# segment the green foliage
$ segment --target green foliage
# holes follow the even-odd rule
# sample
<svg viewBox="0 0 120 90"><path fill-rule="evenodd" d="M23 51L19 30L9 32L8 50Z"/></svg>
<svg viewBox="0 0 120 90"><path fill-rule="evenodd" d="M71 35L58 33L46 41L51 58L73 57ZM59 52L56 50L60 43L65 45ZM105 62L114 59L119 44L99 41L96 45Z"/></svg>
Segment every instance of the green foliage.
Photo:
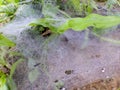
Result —
<svg viewBox="0 0 120 90"><path fill-rule="evenodd" d="M41 18L35 21L30 24L33 27L41 27L37 29L43 31L44 29L44 27L46 27L50 29L52 33L57 33L61 34L68 30L68 29L72 29L76 31L81 31L85 30L89 27L94 27L95 29L93 30L96 36L102 38L100 39L105 40L111 42L120 44L118 41L105 38L101 37L95 33L97 30L104 29L120 24L120 17L116 16L104 16L96 14L91 14L93 10L93 9L97 9L97 6L94 0L67 0L65 5L60 5L58 4L63 0L33 0L35 4L36 2L42 4L42 13L44 16L44 18ZM16 89L15 84L12 78L12 77L17 66L23 59L18 60L10 66L8 62L6 61L5 57L6 51L5 53L3 48L0 57L0 64L3 68L4 66L7 67L9 70L10 68L10 74L7 74L1 70L0 71L0 90L14 90ZM14 18L15 14L19 4L20 0L0 0L0 22L2 22L2 23L10 20ZM35 69L31 68L35 63L31 61L28 64L31 70L28 77L31 83L33 83L37 78L39 74L38 71L38 69ZM12 47L16 45L10 40L5 37L1 34L0 35L0 46L3 46ZM78 13L74 15L82 16L82 17L81 17L71 18L70 15L69 15L63 11L62 10L66 10L65 9L73 13ZM118 0L108 0L107 3L108 8L111 8L113 4L118 4L120 3L116 1ZM58 82L55 84L56 88L57 89L58 89L63 86L63 82ZM59 6L63 9L61 10L60 11ZM26 2L28 0L21 0ZM82 18L84 16L86 16L87 17ZM73 12L70 10L73 9ZM33 1L31 0L30 0L31 2ZM16 55L15 52L14 54ZM65 6L63 7L61 6Z"/></svg>
<svg viewBox="0 0 120 90"><path fill-rule="evenodd" d="M12 78L7 77L9 78L7 78L6 86L8 89L6 90L17 90L16 84L15 83Z"/></svg>
<svg viewBox="0 0 120 90"><path fill-rule="evenodd" d="M13 80L12 79L12 78L7 77L7 75L1 71L0 72L0 90L16 90L16 87Z"/></svg>
<svg viewBox="0 0 120 90"><path fill-rule="evenodd" d="M40 73L39 74L38 68L36 68L33 66L37 63L32 59L29 59L28 64L29 69L31 69L31 70L28 74L28 78L31 83L33 83L38 77Z"/></svg>
<svg viewBox="0 0 120 90"><path fill-rule="evenodd" d="M6 22L12 19L15 15L15 13L18 7L18 4L16 4L20 1L18 0L0 0L0 23Z"/></svg>
<svg viewBox="0 0 120 90"><path fill-rule="evenodd" d="M0 5L12 3L18 3L20 1L18 0L0 0Z"/></svg>
<svg viewBox="0 0 120 90"><path fill-rule="evenodd" d="M84 18L74 18L66 19L65 23L63 22L64 23L59 26L56 26L56 23L60 23L58 22L60 21L53 18L43 18L36 21L30 24L31 25L33 26L40 25L44 27L48 27L52 32L57 33L64 33L66 30L71 29L72 29L76 31L80 31L84 30L89 27L92 26L96 28L100 28L101 29L111 27L119 24L120 22L120 17L114 16L103 16L96 14L91 14L86 17Z"/></svg>
<svg viewBox="0 0 120 90"><path fill-rule="evenodd" d="M35 70L30 71L28 75L28 77L31 83L32 83L38 78L39 74L39 73L38 69L33 69Z"/></svg>
<svg viewBox="0 0 120 90"><path fill-rule="evenodd" d="M6 85L6 84L0 88L0 90L9 90L7 86Z"/></svg>
<svg viewBox="0 0 120 90"><path fill-rule="evenodd" d="M74 11L80 15L82 12L82 8L79 6L81 5L80 0L70 0L67 2L69 6L71 6L72 9L73 7L73 10L76 10Z"/></svg>
<svg viewBox="0 0 120 90"><path fill-rule="evenodd" d="M11 69L9 77L12 78L13 74L14 74L15 70L19 63L20 63L24 60L22 59L17 60L14 64L13 62L13 65L11 67Z"/></svg>
<svg viewBox="0 0 120 90"><path fill-rule="evenodd" d="M76 30L77 31L85 29L90 26L92 26L96 28L100 28L101 29L111 27L119 24L120 22L120 17L114 16L104 16L96 14L90 14L90 15L84 18L75 18L68 20L69 25L68 23L69 27L68 25L69 29L71 26L71 28Z"/></svg>
<svg viewBox="0 0 120 90"><path fill-rule="evenodd" d="M64 0L66 1L62 0L64 1L60 0L57 0L58 6L60 6L60 8L72 16L84 16L89 14L92 13L93 9L97 9L97 5L95 1L93 0Z"/></svg>
<svg viewBox="0 0 120 90"><path fill-rule="evenodd" d="M1 71L0 72L0 86L4 86L4 85L6 82L7 75L5 74ZM0 88L0 90L1 90L1 89Z"/></svg>
<svg viewBox="0 0 120 90"><path fill-rule="evenodd" d="M78 17L74 18L72 18L67 14L64 12L61 13L61 9L60 11L58 7L56 7L52 6L54 5L48 4L50 5L45 5L45 7L43 9L44 18L39 19L35 21L30 24L32 26L46 27L50 29L53 33L64 33L66 30L71 29L75 30L76 31L80 31L85 30L89 27L94 27L94 28L93 32L97 34L102 31L105 30L110 27L115 26L119 24L120 24L120 17L116 16L104 16L96 14L90 14L83 18ZM106 41L117 43L118 43L117 40L106 39L102 37L101 39L102 39ZM96 5L94 6L95 3L93 3L93 6L96 7ZM98 38L98 35L97 36Z"/></svg>
<svg viewBox="0 0 120 90"><path fill-rule="evenodd" d="M1 34L0 35L0 46L9 46L7 47L15 46L15 42L14 44L12 41L5 37Z"/></svg>
<svg viewBox="0 0 120 90"><path fill-rule="evenodd" d="M16 90L16 86L12 78L13 74L14 74L15 70L19 63L23 61L22 57L15 62L12 63L12 65L8 62L10 62L9 59L10 57L12 60L12 57L16 57L21 56L20 54L16 54L17 52L12 51L7 48L9 47L0 47L1 50L0 51L1 52L0 57L0 90Z"/></svg>
<svg viewBox="0 0 120 90"><path fill-rule="evenodd" d="M111 39L109 38L103 37L96 33L93 33L93 35L94 35L104 41L105 41L116 44L120 44L120 41L118 40Z"/></svg>
<svg viewBox="0 0 120 90"><path fill-rule="evenodd" d="M1 5L0 8L0 13L5 13L9 16L14 14L16 10L17 6L18 5L13 4L9 4L7 5Z"/></svg>
<svg viewBox="0 0 120 90"><path fill-rule="evenodd" d="M116 5L119 5L120 7L120 1L118 0L107 0L107 3L106 4L109 9L113 8L115 4Z"/></svg>
<svg viewBox="0 0 120 90"><path fill-rule="evenodd" d="M0 6L0 22L5 22L11 20L15 15L15 13L17 9L17 5L15 4L7 4L9 5L4 5Z"/></svg>

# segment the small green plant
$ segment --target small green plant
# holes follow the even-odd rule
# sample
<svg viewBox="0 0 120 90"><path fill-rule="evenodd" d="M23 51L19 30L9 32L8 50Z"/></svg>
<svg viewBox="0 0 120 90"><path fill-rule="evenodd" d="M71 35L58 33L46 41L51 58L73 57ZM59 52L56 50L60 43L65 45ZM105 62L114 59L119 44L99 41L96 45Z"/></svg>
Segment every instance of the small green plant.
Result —
<svg viewBox="0 0 120 90"><path fill-rule="evenodd" d="M0 55L0 90L17 90L16 87L15 83L14 82L12 77L14 73L16 68L21 61L23 61L23 59L21 58L19 60L19 58L15 61L13 60L15 56L16 57L20 57L20 56L21 55L16 52L11 50L7 47L5 46L1 46L0 49L1 54Z"/></svg>
<svg viewBox="0 0 120 90"><path fill-rule="evenodd" d="M57 0L58 5L57 3L57 5L61 7L59 8L63 10L72 16L85 16L93 12L94 9L97 9L97 5L95 1L93 0L64 0L66 1L62 0Z"/></svg>
<svg viewBox="0 0 120 90"><path fill-rule="evenodd" d="M64 33L66 30L71 29L75 30L76 31L81 31L86 29L91 26L94 26L92 27L102 29L111 27L119 24L120 22L120 17L114 16L103 16L96 14L91 14L86 17L84 18L73 18L63 19L66 21L62 23L64 24L62 24L58 26L55 24L60 24L58 23L62 20L57 19L59 20L57 20L53 18L43 18L36 21L30 24L31 26L35 26L40 25L44 27L48 27L53 33Z"/></svg>
<svg viewBox="0 0 120 90"><path fill-rule="evenodd" d="M114 7L114 5L119 5L120 7L120 0L107 0L106 4L108 9L110 9Z"/></svg>
<svg viewBox="0 0 120 90"><path fill-rule="evenodd" d="M17 5L13 4L10 4L6 5L1 5L0 8L0 13L1 17L0 18L0 22L5 22L6 20L6 22L12 19L15 15L16 9L17 9Z"/></svg>
<svg viewBox="0 0 120 90"><path fill-rule="evenodd" d="M116 25L120 24L120 17L118 16L104 16L96 14L90 14L85 17L78 17L72 18L66 13L61 11L58 7L54 7L54 6L50 4L46 4L46 7L44 7L42 13L43 11L44 17L44 18L39 19L35 21L30 24L33 27L39 26L41 27L48 28L53 33L59 33L59 34L63 33L69 29L72 29L76 31L81 31L85 30L89 27L93 27L93 28L92 32L93 31L95 36L100 37L97 32L98 32L104 29L104 30L110 27L116 26ZM108 41L118 42L116 40L112 40L105 38L101 38ZM42 28L41 30L43 30ZM61 16L58 16L59 15Z"/></svg>
<svg viewBox="0 0 120 90"><path fill-rule="evenodd" d="M19 0L0 0L0 23L6 22L9 21L14 18L16 10L17 10L18 6L18 4Z"/></svg>
<svg viewBox="0 0 120 90"><path fill-rule="evenodd" d="M14 47L15 45L16 44L12 42L12 41L5 37L1 34L0 35L0 90L16 90L16 87L14 82L12 78L12 77L17 66L22 60L23 59L19 60L15 61L15 62L10 64L9 60L10 58L13 59L11 58L18 55L15 54L16 52L9 50L9 47Z"/></svg>
<svg viewBox="0 0 120 90"><path fill-rule="evenodd" d="M1 34L0 35L0 46L6 46L10 47L15 46L15 43L10 40Z"/></svg>

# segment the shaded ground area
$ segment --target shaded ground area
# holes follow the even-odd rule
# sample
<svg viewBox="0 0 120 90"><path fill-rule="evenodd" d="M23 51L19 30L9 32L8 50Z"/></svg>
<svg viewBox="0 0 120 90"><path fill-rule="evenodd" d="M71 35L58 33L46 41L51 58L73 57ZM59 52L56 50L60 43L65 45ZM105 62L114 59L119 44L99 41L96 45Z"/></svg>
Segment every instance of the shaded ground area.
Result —
<svg viewBox="0 0 120 90"><path fill-rule="evenodd" d="M105 79L107 80L104 79L98 80L92 83L79 88L80 87L75 87L71 90L119 90L120 88L120 80L118 76L114 76L113 78Z"/></svg>
<svg viewBox="0 0 120 90"><path fill-rule="evenodd" d="M15 80L18 86L18 90L54 90L56 86L60 88L57 90L116 90L120 87L119 84L120 82L118 76L119 78L120 72L120 46L118 45L112 44L108 42L103 41L97 38L92 35L90 35L87 44L85 44L84 40L84 36L85 32L77 32L70 30L53 40L48 46L47 52L45 57L47 57L46 63L48 70L48 75L41 69L41 65L39 66L40 65L37 66L40 73L40 74L36 81L32 84L29 81L27 75L29 71L26 66L27 66L25 63L18 68L15 75ZM33 48L29 51L36 55L41 56L35 59L37 63L41 63L43 59L41 54L42 52L41 51L40 42L36 41L32 42L33 40L39 40L34 38L36 38L37 37L31 38L27 35L23 35L21 39L21 42L18 43L24 45L26 50L29 50L28 47L29 48ZM117 31L113 31L107 35L107 33L105 36L118 40L120 39L120 30L118 29ZM54 83L58 83L61 82L65 84L59 87L59 86ZM39 52L34 52L32 51L36 51L36 48L31 47L35 47L34 45L38 46L37 47L37 51ZM23 40L29 40L29 42L25 41ZM28 55L31 57L29 53ZM27 52L28 51L24 52L27 53ZM30 44L31 41L32 43Z"/></svg>

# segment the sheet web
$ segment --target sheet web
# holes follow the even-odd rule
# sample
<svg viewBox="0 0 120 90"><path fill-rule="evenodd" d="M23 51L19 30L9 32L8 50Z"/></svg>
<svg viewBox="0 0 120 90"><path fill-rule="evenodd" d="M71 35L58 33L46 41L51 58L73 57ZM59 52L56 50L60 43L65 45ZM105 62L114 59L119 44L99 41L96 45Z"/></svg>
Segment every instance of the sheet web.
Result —
<svg viewBox="0 0 120 90"><path fill-rule="evenodd" d="M81 16L84 14L80 7L81 3L79 0L75 0L77 2L72 2L73 0L58 0L58 2L54 0L42 0L45 2L42 2L43 6L42 8L40 4L35 5L37 4L24 5L19 8L15 19L3 28L1 29L1 33L2 32L11 39L15 41L17 45L17 49L28 59L27 62L27 66L23 65L24 67L28 69L27 72L23 73L23 77L18 80L16 82L21 85L18 85L19 90L69 90L73 90L72 88L76 86L83 86L92 81L94 81L98 79L103 79L110 78L116 74L118 74L117 70L119 70L119 52L119 47L108 43L102 42L100 42L97 38L96 40L93 36L89 36L90 39L87 46L85 48L81 49L82 44L84 41L85 32L75 32L70 30L66 32L62 35L55 35L53 34L49 36L51 37L43 37L38 30L33 30L33 28L29 26L30 23L35 20L42 17L51 17L54 19L58 20L55 26L58 26L65 22L66 19L70 18L70 16ZM60 9L63 10L69 14L67 15L60 11L55 7L60 5ZM26 81L26 79L24 75L26 75L27 73L29 80ZM22 73L24 71L19 69L18 73ZM52 5L52 8L49 8L50 5ZM21 80L20 79L23 79L22 83L20 82ZM56 10L53 13L52 10ZM117 33L119 32L115 32L113 33ZM113 71L116 70L116 72ZM52 9L51 11L49 10ZM14 39L12 38L15 37Z"/></svg>

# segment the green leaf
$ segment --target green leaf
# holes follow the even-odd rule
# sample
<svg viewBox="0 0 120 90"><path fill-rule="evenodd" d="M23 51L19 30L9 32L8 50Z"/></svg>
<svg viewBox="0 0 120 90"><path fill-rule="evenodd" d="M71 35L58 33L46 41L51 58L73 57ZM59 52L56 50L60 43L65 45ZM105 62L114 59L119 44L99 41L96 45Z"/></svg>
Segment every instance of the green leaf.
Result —
<svg viewBox="0 0 120 90"><path fill-rule="evenodd" d="M120 2L117 0L107 0L107 3L106 4L108 8L111 8L116 4L120 5Z"/></svg>
<svg viewBox="0 0 120 90"><path fill-rule="evenodd" d="M8 88L6 84L7 77L1 70L0 73L0 90L8 90Z"/></svg>
<svg viewBox="0 0 120 90"><path fill-rule="evenodd" d="M18 3L20 1L18 0L5 0L9 3Z"/></svg>
<svg viewBox="0 0 120 90"><path fill-rule="evenodd" d="M12 78L13 75L18 64L22 62L23 60L24 59L20 59L18 60L12 65L9 77Z"/></svg>
<svg viewBox="0 0 120 90"><path fill-rule="evenodd" d="M81 5L80 0L69 0L69 4L72 6L76 13L81 14L82 12L82 7L80 7L80 3Z"/></svg>
<svg viewBox="0 0 120 90"><path fill-rule="evenodd" d="M90 4L94 9L98 10L98 8L96 2L94 0L90 0Z"/></svg>
<svg viewBox="0 0 120 90"><path fill-rule="evenodd" d="M5 0L0 0L0 5L2 5L4 1Z"/></svg>
<svg viewBox="0 0 120 90"><path fill-rule="evenodd" d="M69 29L72 29L76 31L80 31L84 30L89 27L92 26L99 29L104 29L120 24L120 17L118 16L104 16L96 14L91 14L89 15L84 18L72 18L64 19L62 25L61 23L61 19L47 18L43 18L36 21L30 24L32 26L38 25L42 25L44 27L48 27L51 31L57 33L55 32L60 33L62 33Z"/></svg>
<svg viewBox="0 0 120 90"><path fill-rule="evenodd" d="M0 87L0 90L9 90L6 84L4 84L4 85Z"/></svg>
<svg viewBox="0 0 120 90"><path fill-rule="evenodd" d="M1 70L0 73L0 85L1 87L4 86L5 82L6 84L6 79L7 77Z"/></svg>
<svg viewBox="0 0 120 90"><path fill-rule="evenodd" d="M120 40L117 40L104 37L99 35L100 34L94 33L92 34L94 35L104 41L105 41L115 44L120 44Z"/></svg>
<svg viewBox="0 0 120 90"><path fill-rule="evenodd" d="M31 83L32 83L38 78L39 74L39 73L38 69L35 69L30 72L29 73L28 77Z"/></svg>
<svg viewBox="0 0 120 90"><path fill-rule="evenodd" d="M0 46L9 46L7 47L11 46L15 46L15 42L14 44L12 41L5 37L1 34L0 35Z"/></svg>
<svg viewBox="0 0 120 90"><path fill-rule="evenodd" d="M8 89L6 90L17 90L16 84L15 83L12 78L7 78L7 80L6 85Z"/></svg>
<svg viewBox="0 0 120 90"><path fill-rule="evenodd" d="M6 15L14 15L16 11L17 7L17 5L12 3L11 4L3 5L0 6L0 13L6 13Z"/></svg>
<svg viewBox="0 0 120 90"><path fill-rule="evenodd" d="M90 15L84 18L74 18L70 19L64 24L57 29L60 30L65 28L66 29L70 29L70 28L76 31L80 31L85 29L90 26L92 26L96 28L102 28L100 29L107 28L120 24L120 17L116 16L104 16L96 14L90 14ZM61 31L66 31L67 30L63 30Z"/></svg>

